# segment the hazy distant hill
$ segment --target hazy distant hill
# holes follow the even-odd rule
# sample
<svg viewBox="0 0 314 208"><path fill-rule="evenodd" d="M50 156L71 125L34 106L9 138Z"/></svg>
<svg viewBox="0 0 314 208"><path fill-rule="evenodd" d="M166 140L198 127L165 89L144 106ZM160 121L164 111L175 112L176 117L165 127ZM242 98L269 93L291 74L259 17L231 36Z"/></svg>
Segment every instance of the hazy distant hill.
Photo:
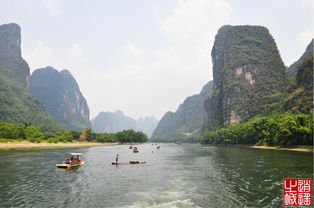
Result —
<svg viewBox="0 0 314 208"><path fill-rule="evenodd" d="M16 24L0 25L0 99L0 122L25 123L25 122L40 126L45 130L51 130L60 129L61 127L45 110L43 106L35 99L28 90L29 71L30 71L28 64L21 56L21 36L20 27Z"/></svg>
<svg viewBox="0 0 314 208"><path fill-rule="evenodd" d="M154 117L146 117L142 118L142 117L137 120L135 120L132 118L125 115L124 114L121 110L118 110L114 112L101 112L91 121L92 123L92 127L94 132L99 133L105 133L103 132L111 133L115 133L124 130L128 129L132 129L144 132L146 134L150 137L158 122Z"/></svg>
<svg viewBox="0 0 314 208"><path fill-rule="evenodd" d="M203 104L204 100L208 98L211 95L213 82L210 81L203 87L200 93L186 98L175 113L168 111L162 118L159 122L154 132L153 133L152 138L175 138L173 137L180 138L190 136L200 135L204 120L205 110Z"/></svg>
<svg viewBox="0 0 314 208"><path fill-rule="evenodd" d="M151 116L147 117L140 117L140 118L136 120L137 126L136 130L144 132L149 137L151 137L153 132L156 127L158 123L158 121L155 117Z"/></svg>
<svg viewBox="0 0 314 208"><path fill-rule="evenodd" d="M86 101L84 97L80 91L79 87L76 81L69 71L65 70L59 71L51 67L44 68L38 69L33 72L30 78L30 90L33 95L43 104L49 113L51 115L58 121L63 124L69 129L74 129L79 130L84 128L91 127L89 119L89 108Z"/></svg>
<svg viewBox="0 0 314 208"><path fill-rule="evenodd" d="M267 28L260 26L224 26L220 28L215 38L214 45L211 52L213 65L213 92L209 99L206 100L205 107L207 114L205 125L205 129L210 128L220 127L247 121L257 115L263 114L268 110L267 105L273 102L277 95L283 92L288 83L287 79L286 70L281 58L275 42Z"/></svg>

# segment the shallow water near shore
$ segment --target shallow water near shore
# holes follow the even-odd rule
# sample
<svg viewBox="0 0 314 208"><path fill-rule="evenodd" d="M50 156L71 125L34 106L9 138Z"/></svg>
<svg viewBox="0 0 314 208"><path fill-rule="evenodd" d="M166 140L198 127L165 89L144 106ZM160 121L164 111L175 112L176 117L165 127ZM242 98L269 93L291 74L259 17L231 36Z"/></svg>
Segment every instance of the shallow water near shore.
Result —
<svg viewBox="0 0 314 208"><path fill-rule="evenodd" d="M287 178L311 178L313 173L313 157L312 153L251 149L236 147L213 147L197 145L189 145L161 144L161 149L157 150L156 145L142 144L137 146L140 152L136 154L129 150L127 145L88 147L90 148L56 149L50 149L35 151L14 151L0 152L0 207L135 207L235 207L277 207L282 206L282 179ZM63 160L66 152L82 152L86 164L78 168L67 170L55 168L55 164ZM116 166L111 164L115 159L115 154L120 154L120 162L126 162L130 160L146 161L146 164L128 165L122 165Z"/></svg>

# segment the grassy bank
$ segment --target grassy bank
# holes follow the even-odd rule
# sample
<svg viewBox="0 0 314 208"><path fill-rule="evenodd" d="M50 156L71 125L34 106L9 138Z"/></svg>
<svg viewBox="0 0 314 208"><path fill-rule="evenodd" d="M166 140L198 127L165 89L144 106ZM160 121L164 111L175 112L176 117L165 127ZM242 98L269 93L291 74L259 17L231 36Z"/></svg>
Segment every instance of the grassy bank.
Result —
<svg viewBox="0 0 314 208"><path fill-rule="evenodd" d="M0 142L0 149L18 149L37 148L65 148L84 147L99 146L116 145L120 143L109 143L89 142L77 142L61 143L63 142L57 143L48 143L44 142L38 143L32 143L28 141L16 141L12 142Z"/></svg>

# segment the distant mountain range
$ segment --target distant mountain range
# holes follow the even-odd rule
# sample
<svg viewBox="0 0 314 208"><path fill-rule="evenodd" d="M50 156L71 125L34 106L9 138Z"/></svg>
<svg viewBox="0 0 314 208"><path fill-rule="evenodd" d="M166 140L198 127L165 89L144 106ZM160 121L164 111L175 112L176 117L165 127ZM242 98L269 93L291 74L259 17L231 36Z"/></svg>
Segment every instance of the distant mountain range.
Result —
<svg viewBox="0 0 314 208"><path fill-rule="evenodd" d="M91 121L92 123L92 128L94 132L99 133L114 133L125 130L130 129L141 131L148 135L148 137L150 137L158 122L158 120L154 117L142 117L136 120L132 118L125 115L124 114L121 110L118 110L114 112L101 112Z"/></svg>

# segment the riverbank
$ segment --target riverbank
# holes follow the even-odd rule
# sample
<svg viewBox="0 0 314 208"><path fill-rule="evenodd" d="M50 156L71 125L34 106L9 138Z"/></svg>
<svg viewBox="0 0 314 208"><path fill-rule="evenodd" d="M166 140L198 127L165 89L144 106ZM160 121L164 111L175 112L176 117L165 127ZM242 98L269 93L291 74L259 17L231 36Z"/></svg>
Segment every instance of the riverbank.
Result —
<svg viewBox="0 0 314 208"><path fill-rule="evenodd" d="M31 143L27 141L22 141L20 142L0 142L0 149L20 149L39 148L66 148L83 147L100 146L117 145L120 143L108 143L88 142L83 142L63 143L47 143L43 142L39 143Z"/></svg>
<svg viewBox="0 0 314 208"><path fill-rule="evenodd" d="M243 147L257 149L263 149L276 150L291 151L308 152L313 152L313 147L309 146L302 146L288 147L272 146L259 146L253 145L255 146L241 146Z"/></svg>

